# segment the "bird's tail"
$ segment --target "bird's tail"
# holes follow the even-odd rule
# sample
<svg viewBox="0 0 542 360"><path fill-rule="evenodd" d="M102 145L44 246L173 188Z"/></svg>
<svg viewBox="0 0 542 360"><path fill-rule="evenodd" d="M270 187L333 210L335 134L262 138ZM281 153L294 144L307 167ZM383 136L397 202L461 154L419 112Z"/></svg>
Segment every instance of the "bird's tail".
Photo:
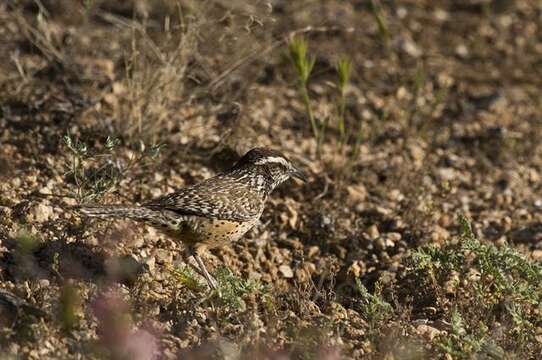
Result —
<svg viewBox="0 0 542 360"><path fill-rule="evenodd" d="M151 221L157 216L157 212L153 210L142 207L134 206L112 205L107 205L105 206L82 206L78 207L79 212L87 216L104 219L125 218L141 221Z"/></svg>

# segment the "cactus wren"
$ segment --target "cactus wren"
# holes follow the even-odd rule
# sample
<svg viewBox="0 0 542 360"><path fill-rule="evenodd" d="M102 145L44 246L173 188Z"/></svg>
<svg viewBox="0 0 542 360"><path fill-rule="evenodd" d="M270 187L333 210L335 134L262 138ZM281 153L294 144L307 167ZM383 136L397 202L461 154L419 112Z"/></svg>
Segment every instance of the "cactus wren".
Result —
<svg viewBox="0 0 542 360"><path fill-rule="evenodd" d="M194 258L197 264L196 269L207 281L211 288L216 288L215 281L206 268L200 256L207 249L214 248L239 239L259 221L267 198L274 188L291 177L296 177L306 182L305 174L296 167L280 152L265 148L254 148L248 152L230 169L202 182L150 201L140 206L80 206L79 211L88 216L102 218L127 218L146 223L157 228L162 232L184 244L188 255Z"/></svg>

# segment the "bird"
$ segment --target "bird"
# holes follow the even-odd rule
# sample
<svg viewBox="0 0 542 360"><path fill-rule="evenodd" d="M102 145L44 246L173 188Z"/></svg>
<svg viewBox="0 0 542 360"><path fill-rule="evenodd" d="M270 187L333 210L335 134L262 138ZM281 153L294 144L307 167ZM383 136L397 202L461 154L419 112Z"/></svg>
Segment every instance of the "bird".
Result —
<svg viewBox="0 0 542 360"><path fill-rule="evenodd" d="M268 198L275 188L292 177L307 182L307 175L303 171L279 151L264 147L257 147L250 150L228 170L193 185L179 189L171 193L151 200L140 205L82 205L78 208L81 213L89 217L105 219L124 218L141 222L156 228L174 240L182 243L188 258L192 257L197 265L192 265L198 273L204 277L211 289L217 289L217 283L208 271L201 257L204 252L239 240L248 231L258 223Z"/></svg>

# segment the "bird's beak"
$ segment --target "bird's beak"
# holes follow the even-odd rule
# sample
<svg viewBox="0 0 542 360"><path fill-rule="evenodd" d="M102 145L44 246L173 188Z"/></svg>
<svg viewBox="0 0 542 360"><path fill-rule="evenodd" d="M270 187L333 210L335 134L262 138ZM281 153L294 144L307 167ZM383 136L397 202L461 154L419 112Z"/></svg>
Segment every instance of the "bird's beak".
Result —
<svg viewBox="0 0 542 360"><path fill-rule="evenodd" d="M307 182L307 177L306 173L301 170L297 168L294 168L290 174L291 176L299 179L304 182Z"/></svg>

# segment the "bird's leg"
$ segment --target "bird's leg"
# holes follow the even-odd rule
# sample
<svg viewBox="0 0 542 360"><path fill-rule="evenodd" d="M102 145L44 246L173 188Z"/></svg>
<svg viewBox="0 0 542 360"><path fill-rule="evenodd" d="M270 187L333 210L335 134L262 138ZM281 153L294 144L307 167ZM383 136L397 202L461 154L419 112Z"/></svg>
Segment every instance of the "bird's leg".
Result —
<svg viewBox="0 0 542 360"><path fill-rule="evenodd" d="M207 281L210 288L215 290L218 288L216 280L210 275L205 266L200 256L196 254L193 255L200 269Z"/></svg>
<svg viewBox="0 0 542 360"><path fill-rule="evenodd" d="M185 262L198 274L203 277L204 277L204 275L197 264L193 255L190 254L185 257Z"/></svg>
<svg viewBox="0 0 542 360"><path fill-rule="evenodd" d="M202 271L196 261L194 255L195 252L190 248L186 248L184 253L183 256L184 261L198 274L203 277L205 277L204 273Z"/></svg>
<svg viewBox="0 0 542 360"><path fill-rule="evenodd" d="M195 271L206 279L210 288L213 289L217 289L217 283L215 279L213 277L207 270L201 258L197 253L197 252L192 249L188 249L188 254L190 259L191 256L196 262L197 266L196 266L190 261L187 262L193 267Z"/></svg>

